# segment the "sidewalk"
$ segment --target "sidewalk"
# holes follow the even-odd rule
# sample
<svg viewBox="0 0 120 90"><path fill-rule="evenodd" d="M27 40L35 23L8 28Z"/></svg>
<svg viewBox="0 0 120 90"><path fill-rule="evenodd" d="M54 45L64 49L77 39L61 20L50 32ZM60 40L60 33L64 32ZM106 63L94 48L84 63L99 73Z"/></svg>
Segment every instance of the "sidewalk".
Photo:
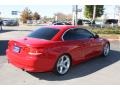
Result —
<svg viewBox="0 0 120 90"><path fill-rule="evenodd" d="M120 41L120 39L107 39L112 42L113 41Z"/></svg>
<svg viewBox="0 0 120 90"><path fill-rule="evenodd" d="M110 41L120 41L120 35L115 35L117 34L111 35L102 34L101 36L100 34L100 37L105 38Z"/></svg>

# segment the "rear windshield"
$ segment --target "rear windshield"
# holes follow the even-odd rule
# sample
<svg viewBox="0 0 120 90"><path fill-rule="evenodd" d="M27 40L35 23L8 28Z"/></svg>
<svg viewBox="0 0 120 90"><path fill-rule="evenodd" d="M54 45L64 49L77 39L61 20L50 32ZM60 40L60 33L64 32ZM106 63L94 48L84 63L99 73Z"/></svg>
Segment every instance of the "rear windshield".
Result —
<svg viewBox="0 0 120 90"><path fill-rule="evenodd" d="M40 28L34 31L30 34L27 36L29 37L43 39L50 40L58 33L59 29L51 28Z"/></svg>

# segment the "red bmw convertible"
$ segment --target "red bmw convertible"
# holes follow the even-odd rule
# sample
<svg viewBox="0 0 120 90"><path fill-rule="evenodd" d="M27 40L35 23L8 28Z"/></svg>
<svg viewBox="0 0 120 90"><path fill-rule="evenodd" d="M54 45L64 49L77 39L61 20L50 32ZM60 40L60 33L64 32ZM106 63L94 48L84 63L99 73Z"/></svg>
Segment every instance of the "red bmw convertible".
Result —
<svg viewBox="0 0 120 90"><path fill-rule="evenodd" d="M40 72L53 71L58 74L61 75L62 75L66 74L69 70L71 66L90 59L91 58L101 55L106 56L109 54L110 48L110 44L108 40L100 38L99 37L98 35L94 34L89 31L85 29L80 28L76 26L66 25L62 25L58 26L56 25L54 26L48 26L42 27L32 32L32 33L25 37L19 39L11 40L9 41L8 45L8 49L6 50L6 54L9 62L17 67L29 72Z"/></svg>

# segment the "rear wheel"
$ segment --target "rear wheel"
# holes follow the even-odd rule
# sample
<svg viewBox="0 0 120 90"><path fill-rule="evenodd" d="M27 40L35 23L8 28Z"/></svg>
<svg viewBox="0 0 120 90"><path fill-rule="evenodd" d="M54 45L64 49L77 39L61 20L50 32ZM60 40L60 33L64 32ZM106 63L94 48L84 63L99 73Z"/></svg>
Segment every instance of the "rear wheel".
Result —
<svg viewBox="0 0 120 90"><path fill-rule="evenodd" d="M63 55L59 57L55 67L55 73L59 75L63 75L67 73L70 68L71 64L71 60L69 56L67 55Z"/></svg>
<svg viewBox="0 0 120 90"><path fill-rule="evenodd" d="M103 52L103 56L108 56L110 50L110 46L109 43L107 43L104 45Z"/></svg>

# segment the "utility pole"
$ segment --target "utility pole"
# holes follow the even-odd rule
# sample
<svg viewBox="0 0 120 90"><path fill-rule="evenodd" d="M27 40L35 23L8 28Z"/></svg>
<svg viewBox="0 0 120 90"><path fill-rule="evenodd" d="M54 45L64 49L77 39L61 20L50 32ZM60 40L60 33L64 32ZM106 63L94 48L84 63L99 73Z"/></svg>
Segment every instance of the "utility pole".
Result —
<svg viewBox="0 0 120 90"><path fill-rule="evenodd" d="M57 14L55 17L55 22L57 22L58 21Z"/></svg>
<svg viewBox="0 0 120 90"><path fill-rule="evenodd" d="M75 25L77 25L78 13L78 5L75 5Z"/></svg>
<svg viewBox="0 0 120 90"><path fill-rule="evenodd" d="M95 20L96 14L96 5L94 5L93 10L93 22Z"/></svg>
<svg viewBox="0 0 120 90"><path fill-rule="evenodd" d="M73 25L77 25L78 19L78 12L82 12L82 9L77 7L79 6L77 5L73 5L72 8L72 23Z"/></svg>
<svg viewBox="0 0 120 90"><path fill-rule="evenodd" d="M73 11L73 16L72 23L73 25L77 25L78 13L78 5L73 5L72 10L73 8L72 13Z"/></svg>

